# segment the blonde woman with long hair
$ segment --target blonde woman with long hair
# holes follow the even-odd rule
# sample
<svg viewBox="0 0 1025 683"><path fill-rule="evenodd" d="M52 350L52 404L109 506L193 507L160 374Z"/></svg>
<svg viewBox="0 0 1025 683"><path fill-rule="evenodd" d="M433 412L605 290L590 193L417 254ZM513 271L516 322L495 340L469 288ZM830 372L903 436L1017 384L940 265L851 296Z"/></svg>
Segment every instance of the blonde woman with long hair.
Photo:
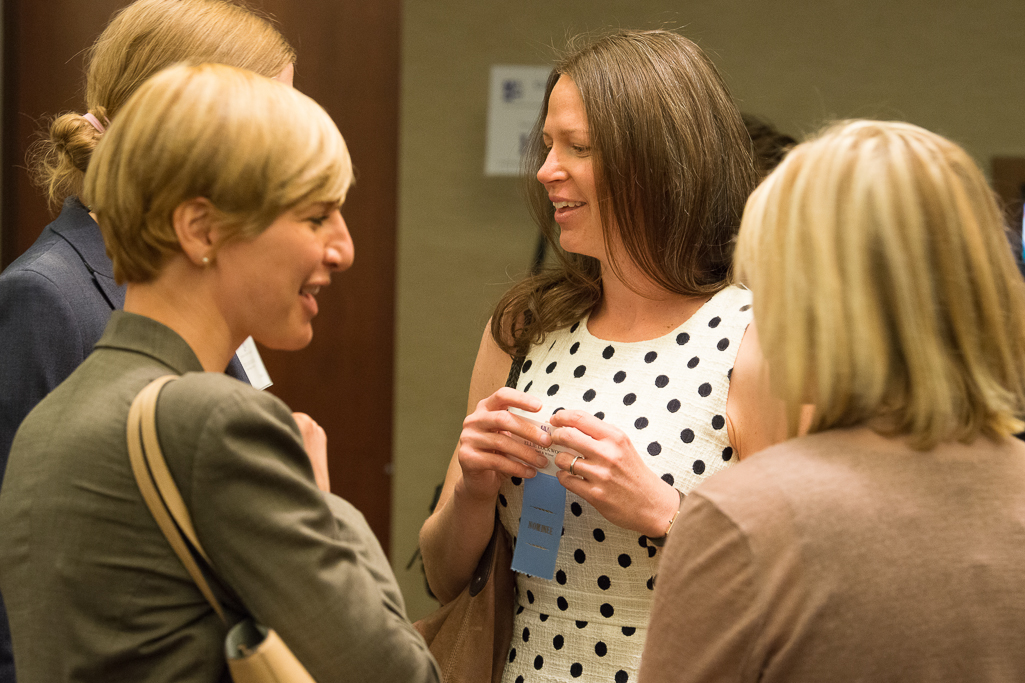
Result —
<svg viewBox="0 0 1025 683"><path fill-rule="evenodd" d="M640 676L642 683L717 681L805 682L820 681L1025 681L1025 444L1015 438L1025 407L1025 286L1005 241L1001 213L983 175L964 150L948 140L911 124L856 121L832 127L816 139L797 146L754 193L746 205L735 261L739 276L752 288L756 321L773 386L787 407L793 437L805 402L815 406L807 436L786 441L708 482L686 501L677 522L695 531L669 539Z"/></svg>

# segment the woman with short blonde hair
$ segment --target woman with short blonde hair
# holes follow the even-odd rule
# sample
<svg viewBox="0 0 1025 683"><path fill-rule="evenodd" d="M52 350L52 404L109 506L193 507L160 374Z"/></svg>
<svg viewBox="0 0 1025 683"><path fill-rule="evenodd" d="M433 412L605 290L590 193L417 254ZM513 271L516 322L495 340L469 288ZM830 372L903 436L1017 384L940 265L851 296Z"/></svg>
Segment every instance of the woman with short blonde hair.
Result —
<svg viewBox="0 0 1025 683"><path fill-rule="evenodd" d="M122 308L126 289L117 283L101 234L87 206L79 199L92 153L133 92L149 77L174 63L224 63L291 83L295 52L269 20L233 0L137 0L118 11L86 54L86 78L83 108L54 117L42 138L30 148L28 163L32 176L58 214L29 248L0 273L0 334L5 348L0 356L0 482L4 476L7 458L17 428L30 410L82 362L98 341L112 312ZM0 681L13 669L5 617L0 606ZM237 356L222 371L245 381L249 377ZM28 232L42 226L26 226ZM174 133L166 128L161 135Z"/></svg>
<svg viewBox="0 0 1025 683"><path fill-rule="evenodd" d="M117 281L147 282L160 270L168 256L182 250L173 222L174 208L191 197L204 196L216 210L222 240L253 238L265 229L277 216L299 204L314 202L342 203L354 178L349 153L332 121L308 98L288 87L278 88L276 98L265 103L261 91L240 89L232 103L232 117L226 116L223 101L204 89L223 87L220 79L206 79L177 85L135 100L131 117L115 139L103 141L104 155L97 154L95 172L88 173L83 199L91 206L104 234ZM146 149L146 155L132 156L124 151ZM254 162L253 148L263 150L258 164ZM145 107L162 113L158 121ZM182 95L187 85L190 97ZM279 123L288 117L288 126Z"/></svg>
<svg viewBox="0 0 1025 683"><path fill-rule="evenodd" d="M1019 640L1025 624L1025 444L1015 438L1025 407L1025 286L1006 243L1000 211L983 175L961 147L911 124L855 121L836 125L793 151L753 194L746 206L736 256L737 272L753 291L755 317L773 385L786 404L794 437L802 404L815 406L808 434L771 448L707 483L684 504L677 522L697 531L668 542L639 679L644 683L714 681L1025 680L1025 653Z"/></svg>
<svg viewBox="0 0 1025 683"><path fill-rule="evenodd" d="M141 86L127 102L96 149L86 177L84 197L95 208L119 276L128 280L124 311L114 312L94 352L24 420L15 440L0 500L0 584L9 612L19 681L100 680L213 683L227 679L224 638L229 627L246 616L277 632L316 681L438 682L438 668L405 615L403 601L386 556L359 511L326 491L326 439L301 428L283 402L219 372L246 336L279 351L301 349L311 341L320 291L353 262L353 244L339 210L353 178L346 143L323 108L285 84L231 66L172 66ZM163 456L206 554L197 558L227 616L222 619L206 600L156 523L133 476L126 430L131 402L152 379L175 376L160 392L156 407L156 430Z"/></svg>

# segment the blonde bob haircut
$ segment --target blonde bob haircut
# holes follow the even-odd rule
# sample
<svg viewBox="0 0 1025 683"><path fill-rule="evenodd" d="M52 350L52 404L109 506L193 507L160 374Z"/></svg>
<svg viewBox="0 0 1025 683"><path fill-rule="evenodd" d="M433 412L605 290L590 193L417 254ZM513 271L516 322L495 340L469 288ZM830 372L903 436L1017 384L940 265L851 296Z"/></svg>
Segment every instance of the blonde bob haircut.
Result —
<svg viewBox="0 0 1025 683"><path fill-rule="evenodd" d="M815 404L811 432L865 424L888 436L905 435L913 446L924 450L949 439L970 442L980 435L996 439L1022 430L1025 405L1025 287L1004 236L1001 213L981 171L960 147L938 135L906 123L850 121L829 128L817 138L796 147L748 200L734 262L739 277L752 289L759 335L774 384L786 402L793 435L802 402Z"/></svg>
<svg viewBox="0 0 1025 683"><path fill-rule="evenodd" d="M268 19L233 0L137 0L117 13L87 53L86 113L91 113L104 125L115 118L133 92L154 73L177 63L220 63L250 70L268 77L275 77L297 59L294 50ZM73 112L58 116L50 122L48 134L35 143L28 153L34 181L46 192L52 208L57 209L67 196L81 194L84 176L93 150L102 134L79 114Z"/></svg>
<svg viewBox="0 0 1025 683"><path fill-rule="evenodd" d="M344 140L328 114L310 98L284 84L248 71L222 65L211 64L196 66L175 65L154 77L133 94L96 148L85 178L84 198L97 217L118 282L145 282L153 279L169 256L181 251L172 220L174 209L187 200L204 197L212 204L226 240L254 238L283 213L298 206L318 202L341 205L353 180L351 160Z"/></svg>

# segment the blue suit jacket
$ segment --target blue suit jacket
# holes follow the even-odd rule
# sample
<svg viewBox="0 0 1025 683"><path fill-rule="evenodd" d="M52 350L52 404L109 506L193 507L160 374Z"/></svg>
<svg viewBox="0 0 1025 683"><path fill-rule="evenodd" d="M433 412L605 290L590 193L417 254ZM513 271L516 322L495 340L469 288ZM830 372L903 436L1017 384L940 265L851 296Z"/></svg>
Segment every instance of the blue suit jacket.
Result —
<svg viewBox="0 0 1025 683"><path fill-rule="evenodd" d="M116 284L99 228L78 199L73 197L66 200L61 213L42 233L33 245L0 274L0 484L15 433L25 416L90 354L103 332L113 310L123 308L125 288ZM0 600L0 683L13 683L14 676L6 613ZM248 380L237 358L233 358L226 372L236 378Z"/></svg>

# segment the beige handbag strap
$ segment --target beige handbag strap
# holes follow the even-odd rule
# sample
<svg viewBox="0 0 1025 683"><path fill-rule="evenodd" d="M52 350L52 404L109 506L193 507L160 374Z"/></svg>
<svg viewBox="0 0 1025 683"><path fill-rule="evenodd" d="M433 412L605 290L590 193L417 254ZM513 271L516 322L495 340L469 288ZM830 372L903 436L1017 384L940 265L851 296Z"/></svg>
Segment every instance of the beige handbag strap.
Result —
<svg viewBox="0 0 1025 683"><path fill-rule="evenodd" d="M209 565L211 561L199 543L187 509L170 473L160 447L156 431L156 406L158 395L165 384L177 378L177 375L166 375L154 380L137 395L129 410L127 428L127 441L132 470L144 499L162 532L201 592L211 605L221 620L227 623L222 607L214 595L182 536L183 532L192 545Z"/></svg>

